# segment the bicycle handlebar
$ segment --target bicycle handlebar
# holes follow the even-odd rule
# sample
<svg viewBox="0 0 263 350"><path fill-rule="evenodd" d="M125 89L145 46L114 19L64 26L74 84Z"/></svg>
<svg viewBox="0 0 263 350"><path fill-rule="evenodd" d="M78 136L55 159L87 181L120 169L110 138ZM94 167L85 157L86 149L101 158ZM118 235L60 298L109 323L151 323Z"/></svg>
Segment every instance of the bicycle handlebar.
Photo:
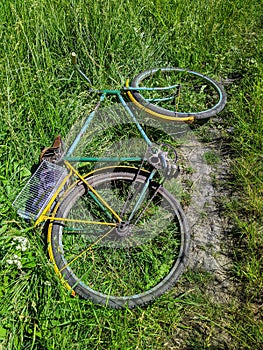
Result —
<svg viewBox="0 0 263 350"><path fill-rule="evenodd" d="M75 52L72 52L71 55L71 60L73 65L76 65L77 61L77 56Z"/></svg>
<svg viewBox="0 0 263 350"><path fill-rule="evenodd" d="M82 71L77 65L77 54L74 52L72 52L71 55L71 59L73 66L74 64L77 70L84 79L91 85L92 85L91 81Z"/></svg>

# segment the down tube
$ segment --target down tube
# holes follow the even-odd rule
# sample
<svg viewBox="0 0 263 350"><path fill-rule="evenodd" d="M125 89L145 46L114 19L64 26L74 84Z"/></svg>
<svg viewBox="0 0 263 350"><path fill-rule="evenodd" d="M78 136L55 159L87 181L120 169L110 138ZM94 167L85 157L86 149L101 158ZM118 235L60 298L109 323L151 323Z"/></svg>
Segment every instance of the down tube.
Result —
<svg viewBox="0 0 263 350"><path fill-rule="evenodd" d="M152 143L146 134L141 126L137 120L135 116L121 95L121 93L118 93L118 97L120 101L132 119L136 125L142 136L146 142L148 146L152 147Z"/></svg>

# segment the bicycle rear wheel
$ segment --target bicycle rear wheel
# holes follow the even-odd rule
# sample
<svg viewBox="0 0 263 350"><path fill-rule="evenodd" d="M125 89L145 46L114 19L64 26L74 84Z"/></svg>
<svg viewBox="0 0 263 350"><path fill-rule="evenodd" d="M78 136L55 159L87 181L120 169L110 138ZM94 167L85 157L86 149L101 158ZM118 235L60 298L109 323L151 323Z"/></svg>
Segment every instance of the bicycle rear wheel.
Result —
<svg viewBox="0 0 263 350"><path fill-rule="evenodd" d="M226 94L222 86L212 79L202 74L189 70L178 68L154 68L143 72L136 76L131 83L131 87L136 88L147 88L144 90L132 90L128 91L128 95L132 102L149 113L158 118L174 121L174 120L189 121L196 119L202 119L211 117L220 112L224 107L226 103ZM150 88L154 90L146 90Z"/></svg>
<svg viewBox="0 0 263 350"><path fill-rule="evenodd" d="M149 174L145 172L136 175L138 170L131 168L125 168L118 171L109 173L104 172L86 179L95 190L118 214L123 222L118 222L109 216L91 196L82 182L75 184L55 211L54 218L50 223L48 229L49 254L55 265L56 270L66 283L67 288L83 297L112 308L133 307L146 304L172 287L180 276L186 264L189 245L189 232L185 216L181 207L174 197L163 187L151 181L142 205L129 223L129 218L143 186L147 180ZM90 224L84 223L82 219L89 220Z"/></svg>

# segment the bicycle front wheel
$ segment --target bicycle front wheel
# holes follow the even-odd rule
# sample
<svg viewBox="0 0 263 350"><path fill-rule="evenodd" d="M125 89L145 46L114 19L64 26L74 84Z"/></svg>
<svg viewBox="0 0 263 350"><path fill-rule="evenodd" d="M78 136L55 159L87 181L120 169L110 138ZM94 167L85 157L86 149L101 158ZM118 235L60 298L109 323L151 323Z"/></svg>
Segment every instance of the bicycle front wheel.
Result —
<svg viewBox="0 0 263 350"><path fill-rule="evenodd" d="M143 72L136 76L131 83L131 88L139 88L141 89L128 91L128 96L138 107L142 108L155 117L172 121L179 120L190 121L194 119L203 119L211 117L220 112L224 107L226 103L226 94L222 86L212 79L200 73L180 68L154 68Z"/></svg>
<svg viewBox="0 0 263 350"><path fill-rule="evenodd" d="M55 269L71 291L94 302L114 308L133 307L146 304L172 287L178 279L184 269L187 259L189 244L189 232L185 216L182 209L176 199L163 187L152 181L150 183L139 208L133 214L134 206L141 194L141 190L148 178L148 173L137 174L137 170L130 168L125 168L120 172L102 173L86 179L96 192L121 218L121 222L117 220L91 196L84 183L78 183L72 188L58 207L48 228L49 254L55 265Z"/></svg>

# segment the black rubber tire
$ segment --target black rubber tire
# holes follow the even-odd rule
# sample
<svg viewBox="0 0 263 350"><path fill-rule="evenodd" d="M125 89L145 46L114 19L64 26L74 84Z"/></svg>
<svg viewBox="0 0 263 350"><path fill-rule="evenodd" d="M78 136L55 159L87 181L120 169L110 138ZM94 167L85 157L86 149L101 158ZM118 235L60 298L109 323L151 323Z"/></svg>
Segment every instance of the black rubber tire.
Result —
<svg viewBox="0 0 263 350"><path fill-rule="evenodd" d="M89 276L87 281L83 282L78 274L70 264L65 255L65 244L69 244L71 254L73 254L76 245L82 240L87 238L87 234L83 239L81 235L73 242L72 234L67 236L64 223L55 219L50 224L51 235L49 253L55 265L55 269L66 282L70 288L83 297L91 300L96 303L106 305L112 308L131 308L144 305L161 295L173 286L180 276L184 269L187 261L190 237L186 217L179 203L166 189L151 181L149 192L154 191L158 188L155 198L160 197L163 201L155 205L161 211L166 210L171 215L173 224L169 222L161 233L157 221L158 234L152 234L154 227L150 225L149 231L143 230L143 234L152 233L150 240L141 235L140 229L133 231L135 245L127 244L114 246L115 243L103 244L92 247L92 256L78 263L81 268L82 277L86 270L82 271L86 262L85 269L94 269L95 276ZM117 259L120 255L125 258L119 276L116 271L119 267L114 268L113 276L116 280L116 284L122 281L121 288L124 288L125 278L130 279L130 274L137 270L132 267L139 267L138 274L142 274L144 280L147 268L151 271L164 266L158 266L157 258L162 262L163 257L158 255L167 250L169 246L169 257L171 264L160 281L154 276L158 283L136 293L129 295L113 295L94 289L94 285L101 268L106 270L98 285L99 290L105 284L104 280L112 271L112 264L116 255ZM126 185L131 187L135 178L135 170L125 169L121 172L104 173L88 178L89 184L98 191L102 190L106 193L112 191L113 195L107 196L115 199L115 192L113 192L113 185L120 191L120 201ZM58 208L55 217L66 218L80 200L88 196L85 185L79 183L70 190ZM152 259L138 261L148 254L149 247L156 249L150 253L158 252ZM141 174L136 177L136 186L143 183L147 178L147 174ZM102 261L97 273L94 266ZM177 226L178 232L168 231ZM128 264L124 264L128 256ZM163 242L168 247L162 247ZM157 248L153 245L156 240ZM145 266L140 266L143 261ZM119 258L115 261L119 264ZM132 291L134 286L129 286L130 287ZM171 235L171 242L168 241ZM99 260L95 261L98 255Z"/></svg>
<svg viewBox="0 0 263 350"><path fill-rule="evenodd" d="M129 92L138 104L137 105L142 108L147 110L148 114L149 113L153 112L155 117L159 117L161 119L168 119L164 116L169 117L169 120L173 120L173 118L184 118L192 116L196 119L205 119L213 116L222 111L226 104L227 100L226 94L221 84L210 78L200 73L192 71L186 69L176 68L155 68L147 70L141 73L133 79L131 83L131 87L135 88L140 86L148 86L144 84L144 80L153 75L159 72L166 74L170 72L180 72L186 74L195 78L203 80L205 84L209 85L218 95L218 101L212 106L206 109L199 111L192 110L186 111L177 111L166 109L149 102L143 97L141 92L134 90L130 90Z"/></svg>

